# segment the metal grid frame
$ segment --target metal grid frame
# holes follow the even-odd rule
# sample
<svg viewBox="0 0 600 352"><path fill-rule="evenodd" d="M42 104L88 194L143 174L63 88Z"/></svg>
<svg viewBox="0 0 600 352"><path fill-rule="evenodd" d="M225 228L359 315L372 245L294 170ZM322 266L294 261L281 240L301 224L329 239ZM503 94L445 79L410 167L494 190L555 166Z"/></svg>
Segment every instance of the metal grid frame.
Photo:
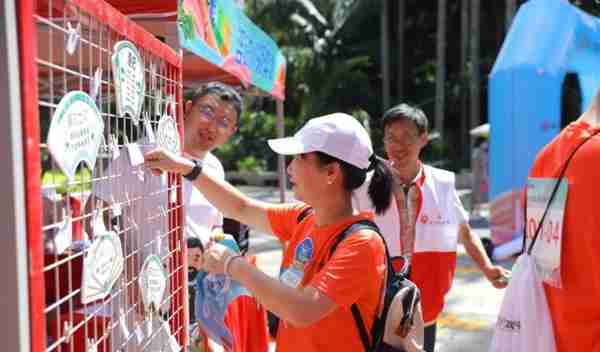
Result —
<svg viewBox="0 0 600 352"><path fill-rule="evenodd" d="M144 188L148 193L127 194L126 199L116 202L125 210L114 229L122 241L126 267L107 298L85 305L80 302L80 283L83 258L88 251L70 250L60 255L50 252L47 244L61 223L63 211L71 214L73 232L81 237L86 229L92 237L92 210L101 209L105 215L115 210L114 205L87 196L100 184L107 185L108 192L118 198L122 189L128 190L127 175L142 173L130 165L109 167L113 162L106 146L110 134L118 135L117 142L121 154L127 154L125 143L135 141L145 135L142 121L137 128L128 116L117 116L111 60L114 44L121 40L129 40L137 46L145 68L146 90L142 113L147 113L152 127L156 129L160 113L156 108L156 103L165 110L165 102L157 96L157 92L174 98L174 110L169 113L176 118L181 136L183 108L180 103L182 95L181 56L102 1L90 0L24 0L19 5L19 18L22 93L27 195L31 336L32 351L87 351L88 337L104 352L117 348L123 351L146 350L152 339L145 339L142 345L136 345L133 329L136 325L129 317L143 310L137 286L139 270L144 254L159 254L168 273L168 291L161 305L163 314L180 346L187 346L187 325L186 247L183 241L183 216L181 179L168 174L167 183L153 189ZM105 124L104 141L90 180L62 183L57 165L47 153L45 142L47 134L43 127L47 126L62 96L73 90L89 91L97 67L103 70L96 102ZM77 50L72 54L66 53L65 44L68 28L79 24L81 29ZM122 312L126 315L130 334L117 345L112 337L117 336ZM160 210L149 206L152 195L160 199ZM107 321L95 319L106 308L110 311ZM143 240L148 228L159 232ZM146 173L142 182L154 176ZM46 196L63 192L62 197ZM77 170L82 175L84 166L80 165ZM161 241L167 249L161 252ZM146 143L139 141L142 147L149 147ZM83 336L83 344L76 340ZM158 335L155 327L152 337ZM109 228L110 220L104 222Z"/></svg>

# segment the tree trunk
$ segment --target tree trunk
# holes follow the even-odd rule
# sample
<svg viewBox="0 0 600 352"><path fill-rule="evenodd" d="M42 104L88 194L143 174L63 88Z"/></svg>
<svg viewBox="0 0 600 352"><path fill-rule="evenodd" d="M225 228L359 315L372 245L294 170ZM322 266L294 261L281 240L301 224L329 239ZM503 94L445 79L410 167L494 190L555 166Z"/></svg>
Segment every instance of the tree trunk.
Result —
<svg viewBox="0 0 600 352"><path fill-rule="evenodd" d="M382 69L381 67L382 81L382 93L383 97L382 101L383 105L383 112L390 107L390 76L389 53L389 43L388 20L389 5L388 0L383 0L381 8L381 61Z"/></svg>
<svg viewBox="0 0 600 352"><path fill-rule="evenodd" d="M461 9L461 20L460 73L460 139L461 151L463 154L463 158L469 160L469 136L468 132L470 123L468 105L468 76L467 65L469 49L469 16L470 0L462 0Z"/></svg>
<svg viewBox="0 0 600 352"><path fill-rule="evenodd" d="M405 0L398 0L398 29L397 46L398 50L397 69L397 90L398 102L402 101L404 97L403 87L404 85L404 77L403 73L404 67L404 47L405 7Z"/></svg>
<svg viewBox="0 0 600 352"><path fill-rule="evenodd" d="M445 107L445 93L446 59L445 55L446 43L446 0L438 0L437 35L437 55L436 78L436 93L435 116L435 122L434 124L435 128L443 138L444 132L443 126Z"/></svg>
<svg viewBox="0 0 600 352"><path fill-rule="evenodd" d="M471 28L470 32L471 36L470 41L471 60L470 91L470 120L471 124L469 128L473 128L481 124L480 113L480 55L480 0L471 0Z"/></svg>
<svg viewBox="0 0 600 352"><path fill-rule="evenodd" d="M284 155L278 154L278 179L280 194L280 203L286 203L285 191L287 187L287 179L285 159ZM284 121L284 102L277 99L276 103L277 119L276 121L277 137L282 139L285 134Z"/></svg>
<svg viewBox="0 0 600 352"><path fill-rule="evenodd" d="M506 13L505 17L506 23L506 32L508 32L515 14L516 8L516 0L506 0Z"/></svg>

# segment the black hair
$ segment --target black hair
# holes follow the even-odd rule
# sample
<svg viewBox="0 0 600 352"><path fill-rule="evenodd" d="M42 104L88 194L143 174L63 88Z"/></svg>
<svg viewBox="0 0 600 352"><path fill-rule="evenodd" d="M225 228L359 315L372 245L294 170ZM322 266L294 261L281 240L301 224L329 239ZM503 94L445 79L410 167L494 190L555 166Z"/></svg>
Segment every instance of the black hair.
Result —
<svg viewBox="0 0 600 352"><path fill-rule="evenodd" d="M219 98L221 101L226 102L231 104L235 110L237 114L236 121L239 121L240 116L243 111L243 100L240 94L232 87L228 85L218 82L211 82L200 87L191 93L187 95L186 100L191 100L194 105L200 98L210 95L213 95Z"/></svg>
<svg viewBox="0 0 600 352"><path fill-rule="evenodd" d="M362 169L323 152L315 152L320 163L324 165L334 162L339 163L344 177L344 189L350 192L355 190L365 182L368 171L373 170L374 172L368 190L368 194L371 201L375 208L375 213L380 215L388 209L391 203L391 197L393 182L393 178L390 170L383 160L374 154L370 157L371 165L368 169Z"/></svg>
<svg viewBox="0 0 600 352"><path fill-rule="evenodd" d="M187 237L186 240L186 245L188 249L197 248L199 248L203 253L204 251L204 247L202 243L199 238L193 237Z"/></svg>
<svg viewBox="0 0 600 352"><path fill-rule="evenodd" d="M420 109L414 106L409 105L405 103L402 103L391 108L386 111L383 116L383 127L384 129L391 124L397 121L406 120L412 121L415 125L420 135L428 131L428 120L424 112Z"/></svg>

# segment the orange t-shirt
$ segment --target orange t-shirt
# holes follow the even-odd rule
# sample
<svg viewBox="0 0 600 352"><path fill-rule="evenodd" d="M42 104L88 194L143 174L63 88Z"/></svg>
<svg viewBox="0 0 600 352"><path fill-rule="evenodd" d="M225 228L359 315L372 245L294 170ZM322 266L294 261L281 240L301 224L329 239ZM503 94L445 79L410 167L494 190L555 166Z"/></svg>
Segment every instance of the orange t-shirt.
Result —
<svg viewBox="0 0 600 352"><path fill-rule="evenodd" d="M561 255L561 268L562 289L544 285L551 315L558 352L575 351L600 352L600 218L597 207L600 194L598 183L600 179L600 136L596 135L576 152L565 173L569 183L564 219ZM592 127L584 121L576 121L568 126L549 144L539 154L530 173L530 177L558 177L562 167L574 148L593 132L599 130L600 126Z"/></svg>
<svg viewBox="0 0 600 352"><path fill-rule="evenodd" d="M245 296L239 296L228 306L224 319L224 324L228 327L233 338L233 352L264 352L268 350L269 337L267 327L266 312L263 307L259 305L255 297ZM251 264L256 265L256 257L250 255L247 259Z"/></svg>
<svg viewBox="0 0 600 352"><path fill-rule="evenodd" d="M314 215L310 214L298 224L297 217L306 205L299 204L268 210L268 216L272 230L285 245L282 266L282 274L288 270L299 270L303 275L298 287L312 286L334 301L339 306L334 311L311 326L302 328L293 326L282 319L279 326L277 341L277 352L296 351L364 351L350 308L356 301L368 331L372 327L382 293L385 270L385 246L378 234L359 235L353 234L340 243L330 259L329 254L336 237L345 229L353 223L365 219L372 220L373 214L369 212L361 213L338 223L320 227L314 224ZM283 274L279 277L285 282Z"/></svg>

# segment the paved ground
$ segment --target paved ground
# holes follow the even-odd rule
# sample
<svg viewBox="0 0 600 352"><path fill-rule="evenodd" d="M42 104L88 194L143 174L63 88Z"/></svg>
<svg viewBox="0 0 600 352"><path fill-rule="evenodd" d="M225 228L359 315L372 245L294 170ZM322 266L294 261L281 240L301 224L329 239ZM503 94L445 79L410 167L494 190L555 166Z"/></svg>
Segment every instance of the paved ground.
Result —
<svg viewBox="0 0 600 352"><path fill-rule="evenodd" d="M453 287L446 299L446 306L444 312L438 322L438 339L436 351L451 352L478 352L487 351L491 338L496 317L503 295L503 291L493 288L478 270L470 258L465 254L464 249L460 246L457 266L457 270ZM281 257L281 250L276 239L266 235L253 232L251 236L251 252L256 254L259 267L273 276L277 274ZM279 195L278 190L255 187L241 187L242 191L254 197L268 201L279 202ZM473 222L475 230L480 236L485 237L489 235L485 220ZM508 261L500 264L508 268L512 267L512 262ZM287 199L292 199L291 193L287 193Z"/></svg>

